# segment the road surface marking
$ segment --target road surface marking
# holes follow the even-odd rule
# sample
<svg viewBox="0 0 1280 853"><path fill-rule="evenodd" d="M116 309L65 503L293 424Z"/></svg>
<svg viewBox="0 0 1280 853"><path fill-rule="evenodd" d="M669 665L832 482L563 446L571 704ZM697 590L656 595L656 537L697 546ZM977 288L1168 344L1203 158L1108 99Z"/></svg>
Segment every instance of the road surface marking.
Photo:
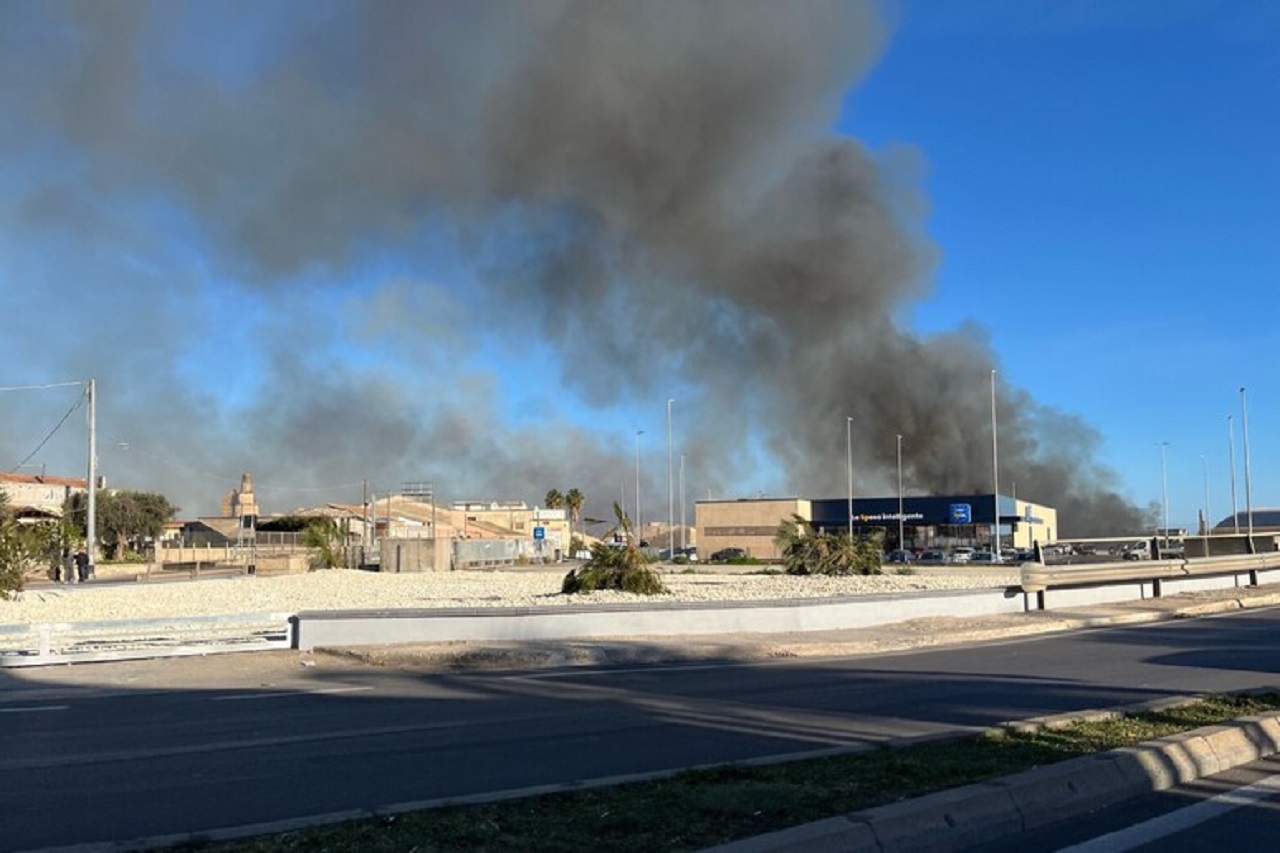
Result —
<svg viewBox="0 0 1280 853"><path fill-rule="evenodd" d="M1276 775L1213 797L1195 804L1120 830L1062 849L1058 853L1116 853L1148 844L1221 816L1238 808L1256 803L1280 792L1280 775Z"/></svg>
<svg viewBox="0 0 1280 853"><path fill-rule="evenodd" d="M18 713L28 712L61 711L66 710L70 707L66 705L50 705L48 706L31 706L12 708L0 708L0 713Z"/></svg>
<svg viewBox="0 0 1280 853"><path fill-rule="evenodd" d="M372 686L347 686L301 691L289 691L285 690L250 694L241 694L213 697L213 701L235 701L269 699L304 696L370 691L376 689Z"/></svg>

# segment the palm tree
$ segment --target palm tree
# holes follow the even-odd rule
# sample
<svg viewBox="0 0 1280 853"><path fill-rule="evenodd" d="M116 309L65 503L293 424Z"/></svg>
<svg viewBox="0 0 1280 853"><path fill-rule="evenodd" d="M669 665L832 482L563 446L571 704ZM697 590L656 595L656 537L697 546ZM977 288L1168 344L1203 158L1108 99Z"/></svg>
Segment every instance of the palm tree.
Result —
<svg viewBox="0 0 1280 853"><path fill-rule="evenodd" d="M574 527L581 519L581 512L585 499L583 493L576 487L570 489L564 496L565 505L569 512L571 528L570 531L572 536Z"/></svg>
<svg viewBox="0 0 1280 853"><path fill-rule="evenodd" d="M578 569L571 570L565 577L562 586L562 594L589 593L598 589L611 589L647 595L666 593L667 589L656 572L648 564L648 559L638 548L630 520L616 502L613 509L626 541L626 546L619 548L598 541L591 546L591 559Z"/></svg>
<svg viewBox="0 0 1280 853"><path fill-rule="evenodd" d="M546 493L544 501L547 509L556 509L563 508L565 499L559 490L553 488Z"/></svg>
<svg viewBox="0 0 1280 853"><path fill-rule="evenodd" d="M810 522L797 514L781 522L774 536L774 541L780 551L786 572L795 575L822 574L827 575L880 574L879 541L875 536L860 535L855 538L850 531L834 533L816 530Z"/></svg>

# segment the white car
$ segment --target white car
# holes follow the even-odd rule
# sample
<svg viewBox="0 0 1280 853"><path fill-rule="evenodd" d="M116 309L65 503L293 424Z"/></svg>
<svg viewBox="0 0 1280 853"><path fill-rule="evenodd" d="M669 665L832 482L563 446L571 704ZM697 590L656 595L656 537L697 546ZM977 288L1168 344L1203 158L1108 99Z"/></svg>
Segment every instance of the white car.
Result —
<svg viewBox="0 0 1280 853"><path fill-rule="evenodd" d="M950 555L950 561L954 563L968 563L972 561L974 553L974 549L970 547L960 546L952 549Z"/></svg>

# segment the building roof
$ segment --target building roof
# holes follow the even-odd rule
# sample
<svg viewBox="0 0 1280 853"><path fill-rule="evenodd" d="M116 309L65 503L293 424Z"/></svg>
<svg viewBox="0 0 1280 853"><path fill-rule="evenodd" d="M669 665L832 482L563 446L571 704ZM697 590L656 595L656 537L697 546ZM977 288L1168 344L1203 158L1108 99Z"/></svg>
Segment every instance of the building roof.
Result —
<svg viewBox="0 0 1280 853"><path fill-rule="evenodd" d="M1275 528L1280 529L1280 508L1256 508L1252 510L1253 527L1256 532L1261 528ZM1235 529L1237 525L1243 530L1249 526L1249 511L1240 511L1225 518L1214 526L1214 530L1222 531Z"/></svg>
<svg viewBox="0 0 1280 853"><path fill-rule="evenodd" d="M83 489L87 487L87 479L83 479L40 475L31 475L15 473L0 473L0 484L5 482L19 484L52 485Z"/></svg>

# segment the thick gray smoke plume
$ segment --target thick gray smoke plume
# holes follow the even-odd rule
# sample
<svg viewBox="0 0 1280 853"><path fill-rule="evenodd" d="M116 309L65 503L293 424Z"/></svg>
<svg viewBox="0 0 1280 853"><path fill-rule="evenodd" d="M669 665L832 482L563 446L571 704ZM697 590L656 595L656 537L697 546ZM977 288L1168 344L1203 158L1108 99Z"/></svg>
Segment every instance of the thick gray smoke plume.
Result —
<svg viewBox="0 0 1280 853"><path fill-rule="evenodd" d="M187 512L210 511L221 487L193 475L250 470L279 509L325 499L286 492L341 482L439 479L444 497L539 497L549 488L582 487L596 515L620 494L632 438L584 433L535 396L513 426L491 378L467 362L484 327L486 346L549 348L563 384L601 410L644 402L655 410L679 387L682 449L691 458L690 494L736 495L764 466L776 491L817 496L844 493L845 417L854 417L859 492L888 493L898 433L907 445L912 491L988 491L991 485L988 385L995 360L979 329L920 339L894 321L904 306L927 295L934 250L924 235L913 153L875 154L831 130L847 92L874 63L888 35L873 3L675 2L267 3L242 16L220 3L7 3L0 5L0 145L9 177L0 178L0 289L32 322L0 348L7 361L49 378L96 375L103 381L103 428L137 450L112 463L123 486L165 489ZM1059 507L1063 534L1136 530L1145 523L1094 462L1098 437L1087 425L1000 385L1001 470L1022 497ZM17 455L42 417L8 404L0 415L0 449Z"/></svg>

